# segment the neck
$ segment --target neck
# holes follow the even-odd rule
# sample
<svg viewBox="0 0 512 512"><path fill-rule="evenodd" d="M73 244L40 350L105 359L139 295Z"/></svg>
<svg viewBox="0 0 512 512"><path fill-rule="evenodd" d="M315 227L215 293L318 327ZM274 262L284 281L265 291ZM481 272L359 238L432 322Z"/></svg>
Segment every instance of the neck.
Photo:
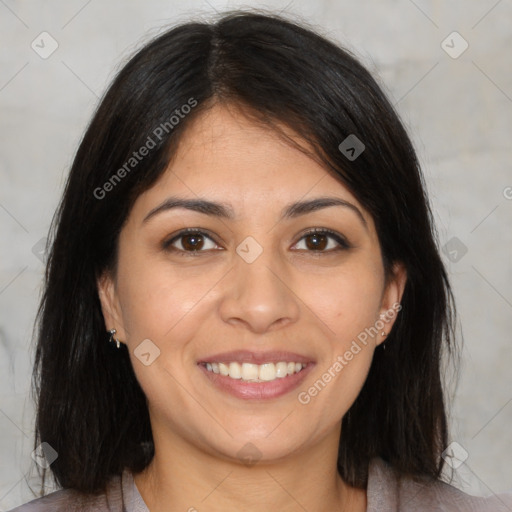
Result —
<svg viewBox="0 0 512 512"><path fill-rule="evenodd" d="M208 453L178 437L170 438L160 439L155 436L155 455L149 466L142 472L134 476L135 483L150 512L161 512L170 510L222 512L236 511L259 512L265 507L287 512L301 512L305 510L328 511L364 512L366 508L366 490L353 488L343 481L337 471L336 462L337 451L332 451L332 443L327 439L320 445L310 447L307 452L301 452L281 460L267 461L263 459L245 463ZM334 432L336 444L340 433Z"/></svg>

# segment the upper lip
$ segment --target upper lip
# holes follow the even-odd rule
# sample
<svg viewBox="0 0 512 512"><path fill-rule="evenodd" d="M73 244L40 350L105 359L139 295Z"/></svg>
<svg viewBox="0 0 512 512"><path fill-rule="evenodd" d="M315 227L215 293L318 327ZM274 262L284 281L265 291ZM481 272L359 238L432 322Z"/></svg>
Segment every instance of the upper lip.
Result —
<svg viewBox="0 0 512 512"><path fill-rule="evenodd" d="M257 364L285 362L296 362L305 364L313 362L315 361L310 357L287 351L267 351L263 352L259 351L241 350L236 350L234 351L219 353L204 357L198 360L198 364L217 362L218 363L232 362Z"/></svg>

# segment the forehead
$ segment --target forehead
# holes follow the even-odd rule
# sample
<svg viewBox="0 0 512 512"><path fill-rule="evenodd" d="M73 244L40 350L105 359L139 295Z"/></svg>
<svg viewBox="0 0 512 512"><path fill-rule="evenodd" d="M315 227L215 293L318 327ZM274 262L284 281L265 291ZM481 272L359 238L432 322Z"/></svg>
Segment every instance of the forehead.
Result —
<svg viewBox="0 0 512 512"><path fill-rule="evenodd" d="M319 163L287 141L272 128L249 118L236 107L216 105L201 114L187 127L180 140L169 166L154 186L144 193L137 201L141 207L146 209L170 194L192 198L205 197L212 200L227 201L232 204L235 211L265 205L267 209L280 208L283 204L302 199L328 195L348 200L364 210L348 189ZM313 155L313 148L287 127L279 125L287 135Z"/></svg>

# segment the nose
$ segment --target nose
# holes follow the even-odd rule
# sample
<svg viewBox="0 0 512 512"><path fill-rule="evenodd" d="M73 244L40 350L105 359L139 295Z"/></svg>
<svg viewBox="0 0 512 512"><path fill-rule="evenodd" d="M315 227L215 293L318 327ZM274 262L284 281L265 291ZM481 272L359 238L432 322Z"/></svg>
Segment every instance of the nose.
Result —
<svg viewBox="0 0 512 512"><path fill-rule="evenodd" d="M297 321L300 311L298 298L293 292L293 286L290 272L273 257L270 251L265 250L253 263L248 263L242 258L236 255L233 268L226 283L220 306L220 313L222 320L234 326L243 325L251 331L259 334L291 324Z"/></svg>

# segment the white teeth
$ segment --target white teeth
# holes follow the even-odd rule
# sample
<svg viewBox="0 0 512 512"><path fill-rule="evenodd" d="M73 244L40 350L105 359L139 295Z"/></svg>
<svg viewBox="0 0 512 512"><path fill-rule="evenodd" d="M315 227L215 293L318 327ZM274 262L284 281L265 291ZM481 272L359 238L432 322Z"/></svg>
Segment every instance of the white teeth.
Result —
<svg viewBox="0 0 512 512"><path fill-rule="evenodd" d="M242 378L241 367L238 363L232 361L229 365L229 377L233 379L240 379Z"/></svg>
<svg viewBox="0 0 512 512"><path fill-rule="evenodd" d="M276 377L276 371L274 363L268 363L261 365L259 368L259 379L263 381L270 381L275 379Z"/></svg>
<svg viewBox="0 0 512 512"><path fill-rule="evenodd" d="M275 380L277 378L283 378L289 375L300 372L306 365L301 363L289 362L267 363L260 365L248 363L229 362L231 363L206 363L206 369L211 372L239 380L239 379L250 382L266 382Z"/></svg>
<svg viewBox="0 0 512 512"><path fill-rule="evenodd" d="M287 363L283 362L280 362L276 364L276 377L281 378L283 378L287 376L288 375L287 368L288 367Z"/></svg>
<svg viewBox="0 0 512 512"><path fill-rule="evenodd" d="M248 381L253 380L257 380L259 375L259 370L258 365L249 363L243 363L242 365L242 369L241 376L243 380Z"/></svg>

